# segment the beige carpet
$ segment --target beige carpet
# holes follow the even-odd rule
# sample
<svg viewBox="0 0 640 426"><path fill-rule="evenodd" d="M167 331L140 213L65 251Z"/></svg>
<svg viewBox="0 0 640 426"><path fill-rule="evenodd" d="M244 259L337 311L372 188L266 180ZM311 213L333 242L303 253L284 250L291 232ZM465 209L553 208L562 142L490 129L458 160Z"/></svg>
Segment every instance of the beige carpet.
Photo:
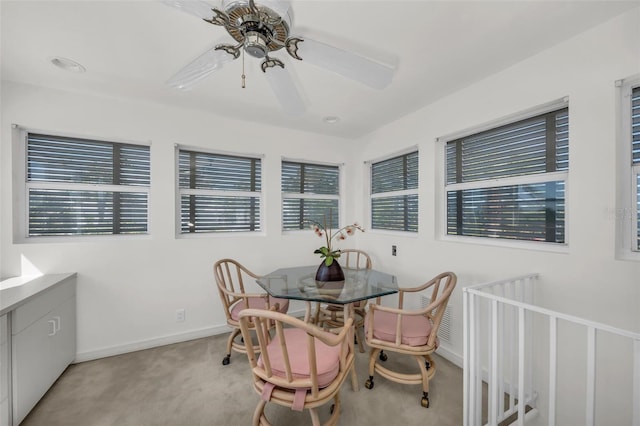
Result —
<svg viewBox="0 0 640 426"><path fill-rule="evenodd" d="M182 426L211 425L250 425L254 409L259 397L252 389L246 355L233 352L229 366L222 365L227 335L221 335L73 365L69 367L23 422L22 426L129 426L163 425ZM356 367L360 388L359 392L353 392L350 380L346 381L341 392L342 409L339 425L435 425L442 426L462 424L462 369L436 355L437 371L430 385L430 408L426 409L420 406L421 386L399 385L376 375L374 389L368 390L363 385L368 376L367 369L368 354L357 352ZM310 418L307 412L300 413L268 403L267 414L276 425L295 425L310 424ZM413 360L399 360L397 355L389 354L388 364L400 363L408 369L418 368ZM329 416L329 406L320 410L323 421Z"/></svg>

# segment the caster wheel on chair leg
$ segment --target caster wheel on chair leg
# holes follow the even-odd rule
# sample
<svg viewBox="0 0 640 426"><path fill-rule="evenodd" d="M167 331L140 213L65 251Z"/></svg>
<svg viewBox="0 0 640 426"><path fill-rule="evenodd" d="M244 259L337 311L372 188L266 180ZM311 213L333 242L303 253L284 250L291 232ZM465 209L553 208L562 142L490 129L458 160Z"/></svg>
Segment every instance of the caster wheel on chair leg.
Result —
<svg viewBox="0 0 640 426"><path fill-rule="evenodd" d="M421 400L421 406L425 408L429 408L429 398L427 393L423 393L423 396Z"/></svg>
<svg viewBox="0 0 640 426"><path fill-rule="evenodd" d="M374 383L372 375L371 377L370 375L369 379L367 379L365 383L365 387L368 389L372 389L374 387Z"/></svg>
<svg viewBox="0 0 640 426"><path fill-rule="evenodd" d="M385 354L382 350L379 355L380 362L381 361L387 361L388 357L387 354Z"/></svg>
<svg viewBox="0 0 640 426"><path fill-rule="evenodd" d="M222 365L228 365L230 362L230 354L228 354L223 358L222 363Z"/></svg>

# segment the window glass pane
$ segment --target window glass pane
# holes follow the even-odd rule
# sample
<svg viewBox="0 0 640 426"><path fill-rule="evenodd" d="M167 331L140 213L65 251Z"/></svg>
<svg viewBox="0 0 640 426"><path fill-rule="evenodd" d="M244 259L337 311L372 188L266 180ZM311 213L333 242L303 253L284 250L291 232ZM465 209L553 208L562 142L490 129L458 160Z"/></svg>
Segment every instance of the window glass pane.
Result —
<svg viewBox="0 0 640 426"><path fill-rule="evenodd" d="M222 155L181 150L179 154L179 188L237 191L261 191L261 159Z"/></svg>
<svg viewBox="0 0 640 426"><path fill-rule="evenodd" d="M308 164L289 162L282 162L282 192L287 193L327 194L334 195L339 195L339 166L333 166Z"/></svg>
<svg viewBox="0 0 640 426"><path fill-rule="evenodd" d="M27 181L60 182L94 184L115 184L148 186L150 181L149 147L50 136L29 133L27 144Z"/></svg>
<svg viewBox="0 0 640 426"><path fill-rule="evenodd" d="M448 191L447 196L448 215L447 234L525 240L564 243L565 202L564 181L557 181L544 183L516 185L490 188L469 189L458 191Z"/></svg>
<svg viewBox="0 0 640 426"><path fill-rule="evenodd" d="M389 230L418 232L418 194L412 194L410 195L375 198L371 200L372 204L372 228Z"/></svg>
<svg viewBox="0 0 640 426"><path fill-rule="evenodd" d="M445 156L446 154L446 184L453 184L457 182L457 159L456 155L458 144L456 141L447 142Z"/></svg>
<svg viewBox="0 0 640 426"><path fill-rule="evenodd" d="M32 189L29 192L29 236L36 236L94 235L119 233L130 234L147 232L147 193L116 193L105 191L96 191ZM120 199L116 203L113 199Z"/></svg>
<svg viewBox="0 0 640 426"><path fill-rule="evenodd" d="M148 146L124 145L118 145L119 149L119 158L120 166L118 184L123 185L133 185L150 186L150 150Z"/></svg>
<svg viewBox="0 0 640 426"><path fill-rule="evenodd" d="M636 219L637 223L636 248L638 250L640 250L640 174L636 174Z"/></svg>
<svg viewBox="0 0 640 426"><path fill-rule="evenodd" d="M94 184L113 184L113 145L108 143L88 142L79 140L53 137L41 135L29 134L27 147L28 163L28 181L71 182Z"/></svg>
<svg viewBox="0 0 640 426"><path fill-rule="evenodd" d="M260 231L260 200L256 197L226 197L202 195L181 195L181 233L197 232L217 232Z"/></svg>
<svg viewBox="0 0 640 426"><path fill-rule="evenodd" d="M116 194L119 198L119 203L115 204L120 206L119 215L119 233L123 234L142 233L147 233L148 202L147 199L147 194L124 192Z"/></svg>
<svg viewBox="0 0 640 426"><path fill-rule="evenodd" d="M283 200L283 229L288 230L308 229L312 222L323 224L325 220L329 222L330 211L331 213L331 223L327 223L329 227L335 229L339 228L339 204L337 199L297 199L287 198Z"/></svg>
<svg viewBox="0 0 640 426"><path fill-rule="evenodd" d="M373 194L395 191L414 189L418 189L418 151L386 160L371 165L371 190Z"/></svg>
<svg viewBox="0 0 640 426"><path fill-rule="evenodd" d="M568 109L563 109L558 111L503 126L453 141L448 142L446 150L447 183L451 184L534 174L560 170L568 170ZM546 164L550 154L554 159L552 164ZM553 144L554 155L549 144Z"/></svg>
<svg viewBox="0 0 640 426"><path fill-rule="evenodd" d="M633 164L640 164L640 87L635 87L632 92L632 101L631 99L632 109L631 113L632 117L632 130L631 128L632 136L632 154Z"/></svg>
<svg viewBox="0 0 640 426"><path fill-rule="evenodd" d="M569 130L568 109L561 110L555 116L556 159L556 166L555 170L560 171L564 171L569 169Z"/></svg>

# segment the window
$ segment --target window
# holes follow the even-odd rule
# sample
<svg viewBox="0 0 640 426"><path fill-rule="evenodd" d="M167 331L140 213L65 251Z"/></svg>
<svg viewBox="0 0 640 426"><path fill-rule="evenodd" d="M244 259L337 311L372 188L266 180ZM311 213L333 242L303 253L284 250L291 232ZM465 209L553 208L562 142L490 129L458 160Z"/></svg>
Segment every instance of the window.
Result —
<svg viewBox="0 0 640 426"><path fill-rule="evenodd" d="M568 108L564 102L562 107L530 117L451 140L446 143L446 199L447 213L446 234L451 235L560 243L565 243L565 185L569 164Z"/></svg>
<svg viewBox="0 0 640 426"><path fill-rule="evenodd" d="M284 230L297 230L307 228L311 221L322 223L326 218L328 227L338 228L340 207L339 202L340 168L337 166L312 164L288 161L283 161L281 178L282 198L282 218Z"/></svg>
<svg viewBox="0 0 640 426"><path fill-rule="evenodd" d="M413 152L377 162L371 164L371 229L418 232L418 150Z"/></svg>
<svg viewBox="0 0 640 426"><path fill-rule="evenodd" d="M150 147L145 146L39 134L27 132L26 171L26 184L28 208L28 237L83 235L128 234L143 234L148 232L148 194L150 182Z"/></svg>
<svg viewBox="0 0 640 426"><path fill-rule="evenodd" d="M640 74L638 74L616 82L618 102L620 102L617 112L619 123L619 130L617 134L617 176L616 207L610 209L611 219L615 219L616 227L616 259L640 261Z"/></svg>
<svg viewBox="0 0 640 426"><path fill-rule="evenodd" d="M633 88L631 96L631 140L632 162L632 173L635 190L635 199L633 203L634 209L634 219L635 228L633 234L633 239L635 243L633 246L633 251L640 251L640 85Z"/></svg>
<svg viewBox="0 0 640 426"><path fill-rule="evenodd" d="M261 231L261 158L256 158L201 152L179 148L178 156L180 208L180 228L182 234L192 233Z"/></svg>

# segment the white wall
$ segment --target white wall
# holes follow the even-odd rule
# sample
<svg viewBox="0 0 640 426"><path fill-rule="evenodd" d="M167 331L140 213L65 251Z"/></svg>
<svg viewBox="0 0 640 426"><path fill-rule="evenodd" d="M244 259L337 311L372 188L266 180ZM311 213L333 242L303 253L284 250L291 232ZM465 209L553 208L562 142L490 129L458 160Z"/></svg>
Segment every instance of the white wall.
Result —
<svg viewBox="0 0 640 426"><path fill-rule="evenodd" d="M640 72L640 9L636 9L428 106L363 139L361 150L364 159L376 158L388 152L417 144L420 150L420 231L417 236L400 237L374 232L364 234L359 243L381 256L377 266L397 271L402 285L416 284L443 270L453 270L459 275L459 284L451 303L457 321L453 331L454 343L444 348L462 357L462 329L460 324L462 309L462 286L538 271L541 277L537 299L541 305L635 331L640 330L640 262L615 260L615 222L616 138L616 94L615 81ZM441 240L435 216L442 203L437 177L443 161L438 156L438 138L561 98L569 96L570 134L570 169L568 181L568 249L563 253L487 245L474 245ZM561 355L565 355L563 366L573 366L569 383L563 383L559 399L564 407L557 424L584 423L580 389L573 384L583 382L584 347L577 344L585 340L576 338ZM597 369L621 362L614 370L598 376L600 385L614 383L620 399L618 404L625 404L628 412L631 401L622 399L630 385L629 356L618 356L617 350L600 344L599 351L603 361ZM598 406L598 419L613 414L605 424L630 424L630 421L617 423L615 410ZM391 244L398 244L398 257L391 257ZM612 388L603 386L598 393L611 392ZM366 210L366 200L358 203ZM565 332L564 340L572 336Z"/></svg>
<svg viewBox="0 0 640 426"><path fill-rule="evenodd" d="M311 252L318 245L312 234L282 235L280 231L279 163L281 156L330 162L345 162L350 189L363 187L365 179L361 161L378 158L416 144L420 150L420 233L411 236L371 232L361 233L353 243L372 252L376 266L396 273L404 286L421 283L442 270L455 270L460 280L451 304L454 319L453 344L442 347L454 360L462 358L461 287L534 270L542 275L538 301L543 305L635 330L640 329L640 262L614 260L614 223L616 164L615 160L616 96L614 81L640 72L640 46L639 9L632 11L433 104L356 142L234 121L194 111L8 84L2 86L0 233L0 277L21 274L22 256L43 272L78 271L78 358L82 359L168 341L183 333L194 336L225 330L211 274L211 264L220 257L236 257L258 272L282 266L319 261ZM441 202L436 186L438 169L436 138L567 96L570 100L570 168L568 186L568 223L569 245L565 253L442 241L436 229L435 212ZM38 244L12 244L12 228L10 127L12 123L46 131L152 142L151 237L83 243ZM174 239L174 142L236 152L265 154L266 225L262 236L215 236L193 239ZM347 201L346 221L363 221L369 209L364 191L356 191ZM186 308L187 322L177 324L173 317L177 308ZM391 244L398 245L398 257L391 257ZM624 376L619 369L612 377Z"/></svg>

